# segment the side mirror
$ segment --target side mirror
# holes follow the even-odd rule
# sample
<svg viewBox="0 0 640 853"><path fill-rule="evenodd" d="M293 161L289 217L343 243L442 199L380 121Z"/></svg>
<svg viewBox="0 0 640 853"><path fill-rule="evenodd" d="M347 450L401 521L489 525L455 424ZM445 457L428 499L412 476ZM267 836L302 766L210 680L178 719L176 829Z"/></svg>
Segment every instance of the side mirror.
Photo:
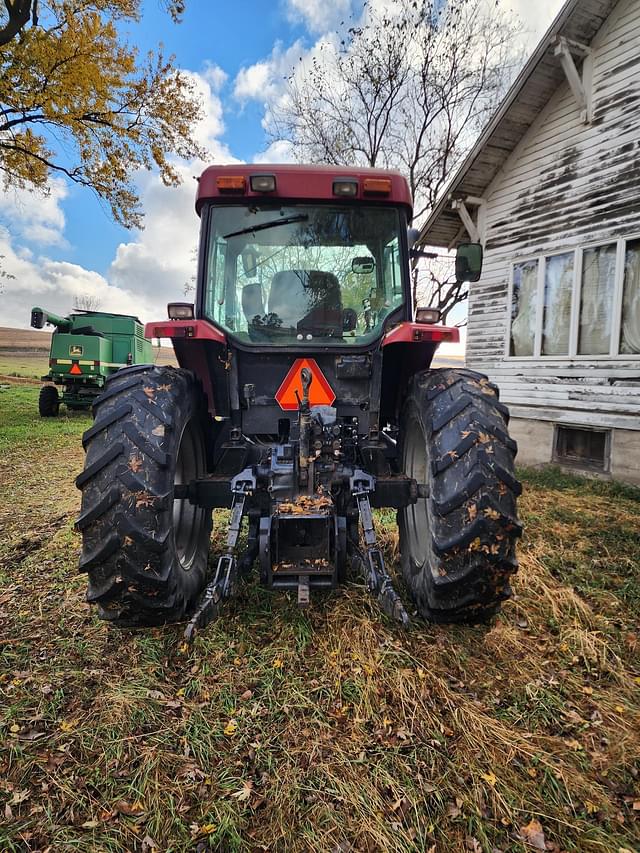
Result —
<svg viewBox="0 0 640 853"><path fill-rule="evenodd" d="M408 228L407 233L408 243L409 249L412 249L418 239L420 235L420 229L416 228Z"/></svg>
<svg viewBox="0 0 640 853"><path fill-rule="evenodd" d="M362 257L357 257L353 258L351 268L352 266L352 272L356 274L370 274L374 272L375 266L374 257L364 256Z"/></svg>
<svg viewBox="0 0 640 853"><path fill-rule="evenodd" d="M476 282L480 279L483 261L483 249L481 244L477 243L463 243L458 245L456 253L455 267L456 279L458 281Z"/></svg>

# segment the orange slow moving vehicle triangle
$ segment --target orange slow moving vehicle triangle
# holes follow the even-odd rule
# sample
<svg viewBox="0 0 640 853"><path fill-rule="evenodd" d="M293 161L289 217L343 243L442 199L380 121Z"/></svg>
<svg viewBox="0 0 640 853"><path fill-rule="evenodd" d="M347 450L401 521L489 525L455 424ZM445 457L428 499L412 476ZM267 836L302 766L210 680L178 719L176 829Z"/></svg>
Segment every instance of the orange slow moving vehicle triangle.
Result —
<svg viewBox="0 0 640 853"><path fill-rule="evenodd" d="M77 362L74 362L69 372L71 374L77 375L81 375L82 371Z"/></svg>
<svg viewBox="0 0 640 853"><path fill-rule="evenodd" d="M311 406L325 405L330 406L334 401L336 396L316 361L311 358L298 358L293 364L275 395L275 399L283 410L298 410L298 403L295 392L297 391L301 400L303 395L301 376L301 370L305 367L311 371L313 377L309 391L309 401Z"/></svg>

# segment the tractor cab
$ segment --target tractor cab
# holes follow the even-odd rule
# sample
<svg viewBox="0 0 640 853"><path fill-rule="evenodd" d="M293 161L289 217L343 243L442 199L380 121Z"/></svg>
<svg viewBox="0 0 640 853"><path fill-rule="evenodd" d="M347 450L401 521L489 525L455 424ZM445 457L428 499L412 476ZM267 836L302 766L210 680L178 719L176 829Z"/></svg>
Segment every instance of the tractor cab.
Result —
<svg viewBox="0 0 640 853"><path fill-rule="evenodd" d="M412 214L411 199L406 180L396 172L283 165L259 170L254 166L210 167L200 177L196 206L202 222L196 306L169 305L174 325L150 323L146 334L171 337L181 366L194 369L196 359L206 358L214 378L207 392L210 412L248 435L297 435L297 394L302 399L301 368L310 369L309 405L332 405L338 423L356 423L360 435L378 434L384 424L396 421L405 387L415 370L428 367L439 341L458 341L458 330L433 325L433 311L427 323L416 323L410 278L408 231ZM208 340L215 334L224 352L216 352ZM180 340L184 328L190 329L188 346ZM195 341L204 339L198 354Z"/></svg>

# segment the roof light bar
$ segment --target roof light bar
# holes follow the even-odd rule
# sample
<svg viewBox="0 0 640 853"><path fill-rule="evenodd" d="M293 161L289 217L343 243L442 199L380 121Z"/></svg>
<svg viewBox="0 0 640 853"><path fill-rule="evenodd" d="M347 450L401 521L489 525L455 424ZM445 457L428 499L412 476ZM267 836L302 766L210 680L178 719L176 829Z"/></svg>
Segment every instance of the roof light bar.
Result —
<svg viewBox="0 0 640 853"><path fill-rule="evenodd" d="M333 181L333 194L337 196L348 197L356 197L358 193L358 181L355 179L337 179Z"/></svg>
<svg viewBox="0 0 640 853"><path fill-rule="evenodd" d="M221 175L216 177L216 185L219 192L245 192L246 181L244 176Z"/></svg>
<svg viewBox="0 0 640 853"><path fill-rule="evenodd" d="M363 190L365 194L387 195L391 193L392 183L390 178L366 178L363 183Z"/></svg>
<svg viewBox="0 0 640 853"><path fill-rule="evenodd" d="M272 174L259 174L250 176L250 187L253 192L261 192L265 193L270 192L275 192L276 188L276 176Z"/></svg>

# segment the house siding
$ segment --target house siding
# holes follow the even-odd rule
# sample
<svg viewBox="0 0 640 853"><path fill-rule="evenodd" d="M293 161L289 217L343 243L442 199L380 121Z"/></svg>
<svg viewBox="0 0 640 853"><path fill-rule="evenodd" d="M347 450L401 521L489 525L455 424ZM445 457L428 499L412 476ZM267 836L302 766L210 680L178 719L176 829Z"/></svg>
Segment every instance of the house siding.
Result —
<svg viewBox="0 0 640 853"><path fill-rule="evenodd" d="M510 313L509 299L511 266L517 260L640 235L640 0L620 0L590 45L592 122L584 125L569 85L561 84L485 192L486 205L479 218L485 250L485 261L482 279L470 288L468 334L466 355L468 366L486 371L500 387L502 397L516 418L626 430L625 447L640 455L640 356L604 356L511 358L506 355Z"/></svg>

